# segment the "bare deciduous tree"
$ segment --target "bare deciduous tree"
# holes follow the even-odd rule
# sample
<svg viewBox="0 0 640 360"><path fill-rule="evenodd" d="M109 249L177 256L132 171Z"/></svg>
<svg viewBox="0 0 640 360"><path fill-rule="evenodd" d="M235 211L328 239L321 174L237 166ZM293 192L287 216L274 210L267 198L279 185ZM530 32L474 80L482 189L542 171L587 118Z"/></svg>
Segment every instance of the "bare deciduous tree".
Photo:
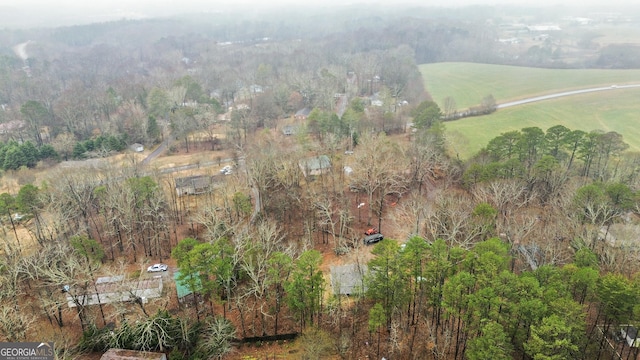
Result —
<svg viewBox="0 0 640 360"><path fill-rule="evenodd" d="M30 329L32 324L35 323L36 318L29 311L21 311L13 306L11 299L6 298L16 295L7 294L3 294L0 297L0 333L4 341L11 342L23 341L26 340L27 331Z"/></svg>
<svg viewBox="0 0 640 360"><path fill-rule="evenodd" d="M269 267L269 260L275 252L283 251L283 237L274 222L265 221L258 224L255 232L247 233L243 236L238 236L236 240L236 248L240 261L240 266L250 280L245 289L247 295L251 296L253 301L257 305L253 310L257 312L254 317L254 321L260 316L261 329L260 334L266 335L266 323L265 317L270 315L266 303L260 300L265 298L269 285L268 279ZM255 334L256 329L254 323L253 328Z"/></svg>
<svg viewBox="0 0 640 360"><path fill-rule="evenodd" d="M401 156L400 149L391 142L384 134L373 136L363 136L359 150L356 154L355 161L355 166L352 178L351 188L366 194L368 200L368 204L367 208L368 212L367 224L371 226L374 210L378 216L378 227L380 227L385 203L385 197L392 194L400 197L406 189L406 178L404 172L405 168Z"/></svg>
<svg viewBox="0 0 640 360"><path fill-rule="evenodd" d="M444 115L447 117L452 117L456 115L457 111L457 105L455 99L452 98L454 97L448 96L444 99L443 103L443 107Z"/></svg>
<svg viewBox="0 0 640 360"><path fill-rule="evenodd" d="M453 246L459 246L467 249L471 247L474 242L478 240L482 232L481 227L474 226L472 220L472 214L474 206L471 198L464 193L460 192L442 192L437 195L434 206L428 214L425 220L425 226L427 237L431 240L442 239Z"/></svg>

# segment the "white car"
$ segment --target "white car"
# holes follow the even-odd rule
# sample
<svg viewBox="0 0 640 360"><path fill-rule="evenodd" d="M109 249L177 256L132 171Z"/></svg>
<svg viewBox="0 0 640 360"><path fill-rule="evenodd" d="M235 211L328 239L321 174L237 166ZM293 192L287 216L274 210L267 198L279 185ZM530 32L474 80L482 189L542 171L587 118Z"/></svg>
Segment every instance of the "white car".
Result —
<svg viewBox="0 0 640 360"><path fill-rule="evenodd" d="M228 175L232 173L232 166L229 165L225 165L220 171L221 174Z"/></svg>
<svg viewBox="0 0 640 360"><path fill-rule="evenodd" d="M160 264L155 264L151 266L148 267L147 272L161 272L166 271L168 270L168 266L166 264L162 264L158 263Z"/></svg>

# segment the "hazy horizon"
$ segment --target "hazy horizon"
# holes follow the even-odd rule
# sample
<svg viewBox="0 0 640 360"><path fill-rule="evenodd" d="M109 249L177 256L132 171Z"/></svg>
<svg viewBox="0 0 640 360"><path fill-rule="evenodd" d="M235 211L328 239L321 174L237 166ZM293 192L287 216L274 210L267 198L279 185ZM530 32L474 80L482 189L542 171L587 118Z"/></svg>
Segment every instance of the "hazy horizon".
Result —
<svg viewBox="0 0 640 360"><path fill-rule="evenodd" d="M498 6L515 6L540 8L545 7L560 6L564 8L576 8L577 13L581 7L584 12L596 10L620 10L624 6L632 6L628 0L614 0L605 2L601 0L568 1L548 0L539 0L534 3L524 0L432 0L428 2L413 0L406 0L392 3L377 1L356 0L347 2L327 0L319 4L303 4L290 0L276 0L266 4L248 0L226 1L214 3L202 0L188 0L177 2L170 0L137 0L133 2L125 0L98 0L90 2L80 2L76 0L62 0L54 3L42 0L29 0L21 1L0 0L0 28L11 28L50 27L76 25L125 19L140 19L173 16L183 14L234 11L245 9L255 11L281 7L321 7L370 6L382 7L387 6L399 7L406 6L435 7L448 8L475 5Z"/></svg>

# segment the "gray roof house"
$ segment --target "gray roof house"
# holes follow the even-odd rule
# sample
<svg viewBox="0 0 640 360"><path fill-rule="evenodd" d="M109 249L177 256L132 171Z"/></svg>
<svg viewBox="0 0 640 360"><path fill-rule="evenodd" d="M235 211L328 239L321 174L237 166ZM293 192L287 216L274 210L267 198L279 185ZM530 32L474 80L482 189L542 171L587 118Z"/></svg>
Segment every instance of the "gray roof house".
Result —
<svg viewBox="0 0 640 360"><path fill-rule="evenodd" d="M638 332L637 328L632 325L620 325L621 329L621 333L624 339L630 347L640 347L640 338L638 338Z"/></svg>
<svg viewBox="0 0 640 360"><path fill-rule="evenodd" d="M144 303L153 298L158 298L162 296L163 286L162 276L153 276L155 277L136 280L126 280L123 275L108 277L100 277L96 279L94 286L90 286L86 289L79 289L74 287L70 287L66 297L69 308L74 308L79 304L86 305L93 305L132 301L139 298Z"/></svg>
<svg viewBox="0 0 640 360"><path fill-rule="evenodd" d="M364 282L364 275L368 269L365 265L355 264L348 264L350 265L336 266L330 267L331 284L335 295L347 295L362 294L366 289Z"/></svg>
<svg viewBox="0 0 640 360"><path fill-rule="evenodd" d="M307 118L311 112L311 109L307 107L304 108L297 111L296 114L293 116L297 119L303 120Z"/></svg>
<svg viewBox="0 0 640 360"><path fill-rule="evenodd" d="M299 163L299 167L300 167L305 177L310 176L315 176L324 174L330 171L331 167L331 163L329 157L325 155L321 155L319 156L313 157L301 160Z"/></svg>
<svg viewBox="0 0 640 360"><path fill-rule="evenodd" d="M213 182L213 177L206 175L196 175L198 176L193 176L178 178L175 179L175 184L176 192L178 196L189 195L195 195L209 192L211 190Z"/></svg>

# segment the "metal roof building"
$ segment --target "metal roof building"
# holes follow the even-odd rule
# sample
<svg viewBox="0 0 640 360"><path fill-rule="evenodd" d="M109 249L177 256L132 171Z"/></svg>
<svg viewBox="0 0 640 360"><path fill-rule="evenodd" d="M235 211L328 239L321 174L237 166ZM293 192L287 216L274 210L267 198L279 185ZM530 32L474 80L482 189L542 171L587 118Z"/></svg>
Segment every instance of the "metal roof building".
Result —
<svg viewBox="0 0 640 360"><path fill-rule="evenodd" d="M331 280L331 284L335 295L351 295L364 293L366 291L366 287L364 283L364 275L368 269L365 265L355 264L348 264L350 265L334 266L330 267Z"/></svg>

